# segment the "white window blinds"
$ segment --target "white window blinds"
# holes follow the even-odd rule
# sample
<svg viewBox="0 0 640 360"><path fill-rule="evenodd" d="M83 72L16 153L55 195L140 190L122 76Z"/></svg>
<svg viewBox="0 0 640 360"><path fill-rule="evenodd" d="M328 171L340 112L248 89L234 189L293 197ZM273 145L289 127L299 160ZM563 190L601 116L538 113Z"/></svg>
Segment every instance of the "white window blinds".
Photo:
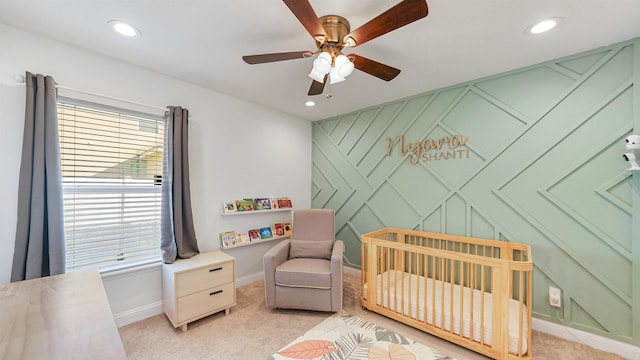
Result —
<svg viewBox="0 0 640 360"><path fill-rule="evenodd" d="M91 268L112 269L160 260L160 220L164 119L158 116L136 113L70 99L61 98L58 104L60 141L64 198L64 211L67 271Z"/></svg>

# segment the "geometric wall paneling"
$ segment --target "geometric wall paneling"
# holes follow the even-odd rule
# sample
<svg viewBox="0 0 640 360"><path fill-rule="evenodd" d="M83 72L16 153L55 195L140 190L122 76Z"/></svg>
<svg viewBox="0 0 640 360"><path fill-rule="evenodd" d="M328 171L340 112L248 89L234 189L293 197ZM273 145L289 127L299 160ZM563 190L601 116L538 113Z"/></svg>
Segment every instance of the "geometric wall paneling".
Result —
<svg viewBox="0 0 640 360"><path fill-rule="evenodd" d="M317 189L316 196L312 199L318 206L335 208L336 202L348 196L348 194L354 191L341 175L339 170L332 166L330 161L325 157L323 153L319 151L314 151L314 165L312 170L313 184Z"/></svg>
<svg viewBox="0 0 640 360"><path fill-rule="evenodd" d="M571 313L571 322L577 325L577 327L600 330L602 332L607 332L606 327L601 324L595 319L589 315L587 311L583 309L575 302L571 301L570 305L572 310Z"/></svg>
<svg viewBox="0 0 640 360"><path fill-rule="evenodd" d="M429 231L440 233L444 233L444 219L442 206L436 208L430 213L426 214L421 226L420 230Z"/></svg>
<svg viewBox="0 0 640 360"><path fill-rule="evenodd" d="M489 221L486 216L483 216L480 209L477 209L472 206L469 209L469 222L467 226L468 230L467 232L470 236L479 238L498 239L500 235L498 233L494 222Z"/></svg>
<svg viewBox="0 0 640 360"><path fill-rule="evenodd" d="M412 166L399 166L392 172L388 176L388 181L396 188L400 195L407 200L411 207L415 209L424 215L431 212L434 208L439 206L444 199L450 194L450 187L448 186L430 170L425 166L416 165ZM422 191L416 191L416 189L422 189Z"/></svg>
<svg viewBox="0 0 640 360"><path fill-rule="evenodd" d="M323 174L322 170L317 167L314 162L312 170L312 198L316 206L324 208L327 207L327 204L331 198L337 191L337 190L331 183L327 177Z"/></svg>
<svg viewBox="0 0 640 360"><path fill-rule="evenodd" d="M387 182L378 187L371 195L367 202L371 206L372 210L383 223L388 224L394 224L395 227L406 228L412 229L416 223L420 222L421 217L419 212L409 204L409 200L401 196L397 189ZM400 211L397 209L403 209Z"/></svg>
<svg viewBox="0 0 640 360"><path fill-rule="evenodd" d="M596 189L596 193L606 200L619 207L625 214L628 220L631 221L632 217L632 205L631 201L632 197L632 175L629 173L618 173L610 179L602 184L600 188ZM628 250L631 251L631 243L627 242L625 245ZM624 140L622 139L619 142L621 145Z"/></svg>
<svg viewBox="0 0 640 360"><path fill-rule="evenodd" d="M445 233L457 235L467 235L467 218L468 216L466 203L460 194L455 194L445 201L445 218L446 220L444 230Z"/></svg>
<svg viewBox="0 0 640 360"><path fill-rule="evenodd" d="M597 51L593 53L556 62L554 65L561 67L565 69L569 70L578 75L584 75L588 70L593 68L596 63L602 59L605 55L612 50L606 50L604 51Z"/></svg>
<svg viewBox="0 0 640 360"><path fill-rule="evenodd" d="M474 86L511 108L524 116L524 118L535 118L539 116L549 104L553 103L568 87L574 83L575 79L555 70L553 67L539 67L509 75L502 76L494 79L478 82Z"/></svg>
<svg viewBox="0 0 640 360"><path fill-rule="evenodd" d="M346 243L351 244L360 244L360 235L356 233L353 226L346 224L339 229L336 233L336 239L339 239ZM358 259L361 255L360 249L356 246L349 246L345 248L344 257L345 265L353 267L361 267L361 260L356 263L352 263L350 259Z"/></svg>
<svg viewBox="0 0 640 360"><path fill-rule="evenodd" d="M348 223L349 226L357 230L359 236L363 233L369 232L385 227L386 225L371 209L371 207L367 204L363 204L360 209L354 212ZM358 252L361 250L358 248ZM359 257L358 262L359 264Z"/></svg>
<svg viewBox="0 0 640 360"><path fill-rule="evenodd" d="M622 158L625 139L640 121L640 97L634 89L640 72L640 39L625 43L395 101L313 123L313 207L336 208L336 235L346 243L345 259L349 266L360 267L360 235L384 227L398 227L528 243L532 248L534 261L533 314L537 317L640 345L640 259L638 239L633 239L640 211L631 199L639 197L640 182L624 170L629 166ZM549 285L562 289L563 307L557 310L549 306L547 296Z"/></svg>

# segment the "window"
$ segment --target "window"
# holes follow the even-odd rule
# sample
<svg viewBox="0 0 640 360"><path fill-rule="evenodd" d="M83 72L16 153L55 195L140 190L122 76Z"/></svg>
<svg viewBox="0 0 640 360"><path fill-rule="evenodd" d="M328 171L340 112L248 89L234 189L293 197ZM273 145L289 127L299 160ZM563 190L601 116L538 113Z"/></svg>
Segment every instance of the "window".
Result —
<svg viewBox="0 0 640 360"><path fill-rule="evenodd" d="M164 119L159 116L144 114L60 97L58 105L61 158L64 195L64 229L66 245L66 271L72 271L90 268L111 269L160 260L160 222Z"/></svg>

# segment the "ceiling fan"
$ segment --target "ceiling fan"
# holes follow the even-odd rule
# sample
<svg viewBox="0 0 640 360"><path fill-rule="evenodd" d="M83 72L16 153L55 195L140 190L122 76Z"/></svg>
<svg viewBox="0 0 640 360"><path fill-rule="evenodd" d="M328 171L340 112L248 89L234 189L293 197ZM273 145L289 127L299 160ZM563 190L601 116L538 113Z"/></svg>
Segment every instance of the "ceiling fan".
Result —
<svg viewBox="0 0 640 360"><path fill-rule="evenodd" d="M387 33L411 23L428 15L428 8L426 0L404 0L353 31L350 31L350 25L346 18L335 15L330 15L318 17L308 0L283 0L307 31L315 39L317 51L297 51L251 55L243 56L243 60L249 64L256 64L312 57L318 55L314 61L312 70L309 76L313 79L308 95L317 95L322 94L327 78L332 83L342 81L354 68L386 81L393 80L401 71L395 68L355 54L342 55L343 48L358 46Z"/></svg>

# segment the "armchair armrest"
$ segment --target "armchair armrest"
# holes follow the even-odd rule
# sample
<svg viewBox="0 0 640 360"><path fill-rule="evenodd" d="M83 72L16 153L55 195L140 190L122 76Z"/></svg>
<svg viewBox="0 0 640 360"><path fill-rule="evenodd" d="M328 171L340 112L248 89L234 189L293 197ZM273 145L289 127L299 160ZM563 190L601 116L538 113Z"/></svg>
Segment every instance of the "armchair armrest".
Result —
<svg viewBox="0 0 640 360"><path fill-rule="evenodd" d="M335 240L331 257L331 274L332 300L332 311L338 311L342 309L343 293L343 255L345 247L342 240Z"/></svg>
<svg viewBox="0 0 640 360"><path fill-rule="evenodd" d="M286 239L277 244L264 254L263 259L266 300L267 306L271 308L275 307L275 271L277 266L278 266L288 259L289 254L290 240Z"/></svg>
<svg viewBox="0 0 640 360"><path fill-rule="evenodd" d="M335 240L332 251L331 257L332 267L334 266L334 262L340 264L340 266L342 265L343 261L343 255L345 247L344 244L342 240Z"/></svg>

